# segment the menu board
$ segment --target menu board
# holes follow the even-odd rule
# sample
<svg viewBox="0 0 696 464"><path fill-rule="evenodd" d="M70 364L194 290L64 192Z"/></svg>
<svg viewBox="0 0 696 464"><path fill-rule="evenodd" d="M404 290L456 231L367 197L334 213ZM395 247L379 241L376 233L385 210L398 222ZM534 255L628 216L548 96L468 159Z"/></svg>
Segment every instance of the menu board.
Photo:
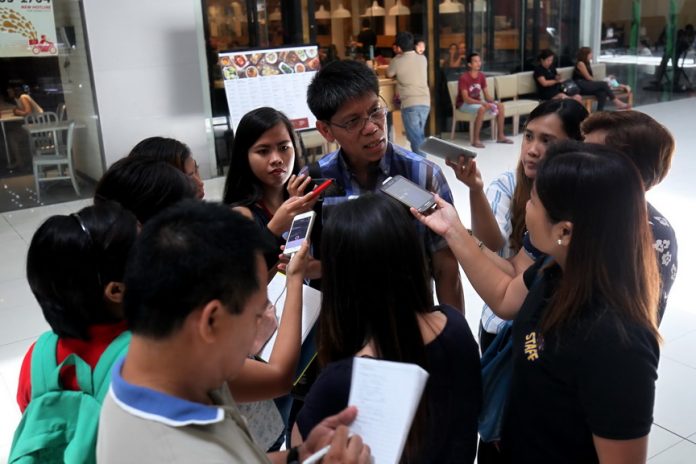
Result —
<svg viewBox="0 0 696 464"><path fill-rule="evenodd" d="M272 107L286 114L297 130L315 128L316 119L307 106L306 99L307 88L320 66L317 45L280 48L248 50L220 53L218 62L221 67L230 116L231 127L235 130L244 114L253 109L264 106Z"/></svg>

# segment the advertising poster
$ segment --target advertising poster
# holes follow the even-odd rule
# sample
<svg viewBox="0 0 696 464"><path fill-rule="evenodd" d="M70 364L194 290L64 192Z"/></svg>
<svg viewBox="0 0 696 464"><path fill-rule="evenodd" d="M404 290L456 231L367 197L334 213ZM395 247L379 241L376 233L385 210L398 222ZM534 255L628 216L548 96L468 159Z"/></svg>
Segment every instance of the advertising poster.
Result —
<svg viewBox="0 0 696 464"><path fill-rule="evenodd" d="M243 115L253 109L264 106L272 107L286 114L297 130L314 128L316 120L307 106L306 99L307 88L320 66L317 46L296 46L294 47L247 51L239 51L219 54L219 63L221 67L232 126L235 130Z"/></svg>
<svg viewBox="0 0 696 464"><path fill-rule="evenodd" d="M51 0L0 0L0 57L57 56L56 33L52 2Z"/></svg>

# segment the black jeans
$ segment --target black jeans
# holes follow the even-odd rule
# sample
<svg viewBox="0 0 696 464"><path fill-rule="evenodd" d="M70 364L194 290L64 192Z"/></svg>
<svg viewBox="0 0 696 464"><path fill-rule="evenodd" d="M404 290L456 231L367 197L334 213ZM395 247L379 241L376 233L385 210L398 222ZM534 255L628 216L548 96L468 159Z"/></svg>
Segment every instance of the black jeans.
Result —
<svg viewBox="0 0 696 464"><path fill-rule="evenodd" d="M600 111L604 109L607 99L614 100L615 96L606 82L600 81L576 80L576 83L580 89L581 95L593 95L597 100L597 110Z"/></svg>

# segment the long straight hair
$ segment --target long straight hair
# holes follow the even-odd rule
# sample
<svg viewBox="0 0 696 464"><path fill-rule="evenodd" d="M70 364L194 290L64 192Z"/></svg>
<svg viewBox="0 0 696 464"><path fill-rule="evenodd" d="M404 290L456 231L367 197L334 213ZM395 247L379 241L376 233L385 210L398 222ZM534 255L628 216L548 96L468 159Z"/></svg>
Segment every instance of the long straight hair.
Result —
<svg viewBox="0 0 696 464"><path fill-rule="evenodd" d="M263 186L259 179L253 174L249 162L249 152L251 148L264 133L279 124L283 124L287 130L295 153L294 165L292 173L297 175L301 169L300 162L301 147L294 128L286 115L279 111L269 107L260 107L245 114L238 125L231 151L231 158L224 189L223 200L224 204L246 206L254 204L263 197Z"/></svg>
<svg viewBox="0 0 696 464"><path fill-rule="evenodd" d="M582 135L580 129L581 122L588 116L587 110L579 103L572 99L548 100L536 107L530 114L526 124L540 117L555 113L560 120L566 136L571 139L582 140ZM516 252L521 248L523 236L526 229L525 216L525 208L531 194L533 180L526 176L521 160L516 167L516 184L514 189L511 209L512 213L511 219L512 231L509 238L510 248Z"/></svg>
<svg viewBox="0 0 696 464"><path fill-rule="evenodd" d="M617 313L621 321L637 324L649 329L658 340L657 317L659 278L649 225L642 181L636 167L627 157L604 146L564 142L551 147L538 169L535 184L537 193L552 223L568 220L574 225L561 281L542 320L541 327L544 332L569 326L589 306L600 304ZM623 337L628 337L624 324L620 328Z"/></svg>
<svg viewBox="0 0 696 464"><path fill-rule="evenodd" d="M576 61L577 63L581 62L585 64L588 68L588 70L592 68L591 67L589 60L589 56L592 52L592 49L589 47L580 47L576 55Z"/></svg>
<svg viewBox="0 0 696 464"><path fill-rule="evenodd" d="M374 345L378 358L392 361L414 363L426 368L426 351L417 315L430 312L433 306L432 291L428 274L424 249L412 219L404 207L384 195L366 194L354 200L337 205L324 226L321 245L323 273L322 280L322 303L319 321L318 355L321 364L352 357L371 341ZM410 461L418 455L418 449L425 434L425 401L422 402L410 433L405 456Z"/></svg>

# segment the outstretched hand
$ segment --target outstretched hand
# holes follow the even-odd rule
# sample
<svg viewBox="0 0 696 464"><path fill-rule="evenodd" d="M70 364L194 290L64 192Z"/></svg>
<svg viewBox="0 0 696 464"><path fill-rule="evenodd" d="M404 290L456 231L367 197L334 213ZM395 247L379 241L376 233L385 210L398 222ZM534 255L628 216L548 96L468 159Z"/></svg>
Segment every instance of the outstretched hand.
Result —
<svg viewBox="0 0 696 464"><path fill-rule="evenodd" d="M452 161L449 159L445 160L447 165L452 168L458 180L465 184L472 191L482 191L484 186L480 171L478 169L475 159L463 155L459 155L457 162Z"/></svg>
<svg viewBox="0 0 696 464"><path fill-rule="evenodd" d="M436 206L435 210L426 215L419 212L414 208L410 208L411 213L421 222L437 234L447 238L448 233L459 227L463 227L456 210L454 206L442 199L439 195L435 194Z"/></svg>

